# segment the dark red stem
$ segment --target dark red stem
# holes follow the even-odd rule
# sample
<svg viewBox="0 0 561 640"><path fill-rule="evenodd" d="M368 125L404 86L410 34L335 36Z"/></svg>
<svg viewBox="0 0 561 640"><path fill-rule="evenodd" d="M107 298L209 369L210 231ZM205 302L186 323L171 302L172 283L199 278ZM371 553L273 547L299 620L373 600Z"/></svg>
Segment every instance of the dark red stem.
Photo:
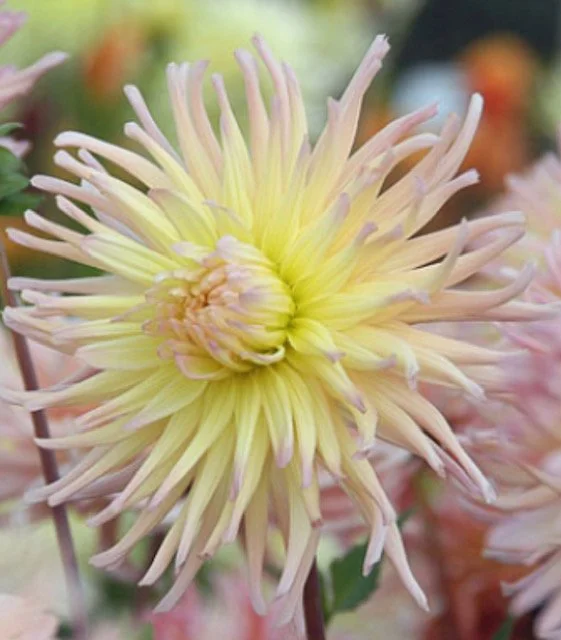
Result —
<svg viewBox="0 0 561 640"><path fill-rule="evenodd" d="M314 560L305 584L304 591L304 611L307 640L326 640L325 625L322 606L321 587L317 565L317 562Z"/></svg>
<svg viewBox="0 0 561 640"><path fill-rule="evenodd" d="M432 508L425 484L426 480L426 471L423 467L418 473L414 481L414 486L416 498L416 502L423 525L426 552L431 561L431 569L434 574L435 582L438 586L442 612L438 620L438 632L434 635L435 640L447 640L451 637L459 640L463 637L461 621L459 620L453 600L454 589L448 574L445 550L443 550L438 519Z"/></svg>
<svg viewBox="0 0 561 640"><path fill-rule="evenodd" d="M85 599L80 577L70 526L65 505L51 507L52 518L55 528L64 570L70 605L74 638L81 640L87 638L87 617ZM39 387L35 370L26 340L23 336L15 332L11 332L16 355L24 386L27 391L36 391ZM0 241L0 255L1 287L2 297L6 306L17 307L18 303L14 294L8 287L8 281L11 275L5 248ZM49 450L38 448L41 466L45 482L49 484L59 479L59 473L55 453ZM50 438L50 433L47 418L44 410L30 412L36 438Z"/></svg>

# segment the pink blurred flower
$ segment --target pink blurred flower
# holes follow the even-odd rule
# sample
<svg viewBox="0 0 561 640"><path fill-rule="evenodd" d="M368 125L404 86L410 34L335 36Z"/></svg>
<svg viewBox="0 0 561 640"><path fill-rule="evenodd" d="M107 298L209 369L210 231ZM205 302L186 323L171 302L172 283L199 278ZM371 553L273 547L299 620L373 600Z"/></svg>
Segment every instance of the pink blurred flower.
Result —
<svg viewBox="0 0 561 640"><path fill-rule="evenodd" d="M501 585L504 581L516 579L524 573L519 567L504 566L490 558L482 557L486 530L485 523L478 522L469 511L460 507L457 497L449 488L442 492L438 492L420 506L414 518L422 521L424 532L421 536L414 530L417 540L409 541L419 553L423 554L424 570L415 569L430 583L422 586L433 595L430 608L434 616L428 623L421 637L427 640L447 640L452 637L456 640L491 640L507 616L507 603L501 592Z"/></svg>
<svg viewBox="0 0 561 640"><path fill-rule="evenodd" d="M38 451L33 439L33 431L29 413L24 409L0 401L0 506L8 505L8 509L3 508L0 522L11 522L38 518L49 514L44 504L26 506L23 501L23 495L30 486L39 483L42 477ZM42 384L52 384L55 379L67 377L76 372L79 367L72 358L34 342L30 346L39 379ZM2 362L0 369L0 384L6 388L15 389L22 389L21 378L10 338L7 332L2 330L0 334L0 358ZM59 435L74 431L72 422L77 413L75 409L59 408L49 412L51 432Z"/></svg>
<svg viewBox="0 0 561 640"><path fill-rule="evenodd" d="M51 52L30 66L23 69L19 69L12 65L0 65L0 110L4 108L16 99L29 92L35 83L45 72L64 61L67 56L61 52ZM25 13L5 10L0 12L0 46L4 44L24 23L26 19ZM17 141L10 137L0 137L0 147L6 148L16 155L21 157L28 149L28 143L24 141ZM0 0L0 6L4 4L4 0Z"/></svg>
<svg viewBox="0 0 561 640"><path fill-rule="evenodd" d="M273 615L261 617L252 608L249 592L241 575L231 573L221 573L215 581L213 596L204 597L193 585L170 612L148 613L147 620L152 624L153 640L215 640L220 638L240 640L306 640L301 610L291 624L280 627L275 626ZM422 628L425 623L425 615L413 602L404 588L398 574L389 567L382 582L383 586L369 602L348 616L336 616L329 630L329 640L385 640L389 638L417 637L410 634ZM376 621L374 629L372 625L372 619Z"/></svg>
<svg viewBox="0 0 561 640"><path fill-rule="evenodd" d="M486 540L486 555L504 563L521 564L531 568L525 577L505 587L505 593L512 596L510 609L517 616L540 608L535 624L536 636L544 639L561 638L561 376L561 324L558 318L502 327L503 336L520 351L519 355L506 360L503 367L509 403L494 418L497 429L475 430L471 435L471 450L489 477L494 479L500 496L493 509L485 508L480 513L490 524ZM507 253L497 272L509 274L531 256L541 266L529 294L540 301L561 303L561 232L555 227L561 227L561 163L558 157L550 155L539 162L524 176L509 179L509 193L503 201L527 213L529 233L516 250Z"/></svg>
<svg viewBox="0 0 561 640"><path fill-rule="evenodd" d="M531 382L524 396L520 397L519 410L500 424L498 430L472 434L473 442L472 450L499 489L499 497L492 509L484 508L478 515L490 525L486 537L486 556L504 563L532 567L528 575L516 582L504 587L505 594L514 596L509 607L516 617L538 608L542 609L536 620L535 630L539 638L561 638L561 488L561 436L554 434L552 428L559 424L560 404L547 422L543 409L551 398L542 394L546 385L535 385L532 398Z"/></svg>
<svg viewBox="0 0 561 640"><path fill-rule="evenodd" d="M169 612L148 614L148 621L152 623L154 640L214 640L218 638L234 638L238 640L304 640L302 621L279 627L275 627L270 616L262 617L254 611L245 581L238 575L221 573L215 583L212 597L204 598L196 587L190 587L176 606Z"/></svg>
<svg viewBox="0 0 561 640"><path fill-rule="evenodd" d="M59 637L58 631L60 624L59 618L48 610L45 602L40 599L0 593L0 640L54 640ZM88 640L120 640L137 637L135 632L130 625L126 625L113 621L105 621L95 625L88 635ZM173 640L173 636L169 636L169 640ZM161 636L167 640L168 636Z"/></svg>
<svg viewBox="0 0 561 640"><path fill-rule="evenodd" d="M504 197L499 203L504 211L504 205L516 209L521 210L527 215L527 232L524 242L527 247L535 250L534 258L540 257L541 244L549 236L551 232L561 226L561 160L558 153L551 152L545 155L528 170L525 174L509 176L506 181L508 189ZM560 127L557 144L561 150L561 129Z"/></svg>
<svg viewBox="0 0 561 640"><path fill-rule="evenodd" d="M18 640L53 640L57 637L56 632L59 626L56 617L45 611L38 603L16 596L0 594L0 633L2 638Z"/></svg>
<svg viewBox="0 0 561 640"><path fill-rule="evenodd" d="M32 88L34 84L46 71L59 64L66 59L66 54L59 52L53 52L44 56L34 64L24 69L18 69L10 65L4 65L0 67L0 109L4 108L15 99L25 94ZM26 13L10 11L0 11L0 46L4 44L24 23L26 19ZM4 4L4 0L1 0L0 6Z"/></svg>

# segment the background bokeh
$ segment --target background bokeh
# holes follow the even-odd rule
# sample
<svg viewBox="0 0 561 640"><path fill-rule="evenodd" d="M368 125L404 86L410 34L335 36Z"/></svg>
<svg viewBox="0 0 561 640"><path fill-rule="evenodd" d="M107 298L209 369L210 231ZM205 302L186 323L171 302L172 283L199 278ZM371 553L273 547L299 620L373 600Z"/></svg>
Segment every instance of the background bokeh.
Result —
<svg viewBox="0 0 561 640"><path fill-rule="evenodd" d="M557 128L561 120L561 0L19 0L9 0L9 8L27 11L28 23L0 50L0 64L27 65L53 49L70 53L70 59L43 78L31 95L10 109L9 119L25 125L15 135L31 141L32 147L25 159L27 174L60 174L52 161L54 136L62 130L78 130L123 144L122 127L133 115L121 89L127 83L138 84L162 129L173 136L166 86L166 63L208 59L213 71L223 74L234 106L243 124L243 82L231 52L238 47L249 47L252 34L261 32L277 55L293 65L302 84L313 136L321 132L327 96L338 96L375 34L387 33L393 50L367 97L357 140L362 142L393 118L437 100L441 109L432 126L437 130L448 112L464 113L471 92L482 92L486 105L483 121L465 164L480 171L480 184L455 198L436 218L439 226L474 214L501 193L507 174L522 172L538 157L556 145ZM423 494L424 519L412 518L406 526L408 540L423 586L440 596L430 618L417 611L389 573L372 601L363 606L357 616L343 616L335 622L334 631L341 638L419 638L446 640L446 618L452 615L464 634L460 640L491 640L507 615L499 584L517 573L480 559L482 531L451 505L450 498L429 485ZM96 583L99 610L117 622L116 637L170 639L186 636L173 634L172 622L147 617L132 623L124 612L141 597L126 582L115 579ZM192 594L182 615L193 620L198 610L217 623L210 630L197 627L192 638L215 638L224 633L225 622L242 611L236 579L227 577L217 582L218 604ZM76 266L20 249L6 240L14 272L59 277L82 273ZM246 607L248 621L239 640L266 638L266 633ZM3 211L0 228L23 226L22 211ZM517 623L514 638L532 638L530 620L525 618ZM14 557L0 560L0 574L7 589ZM37 205L44 214L56 220L57 212L47 197ZM17 534L35 541L38 535L53 556L53 544L35 531ZM440 530L442 554L435 555L435 530ZM2 548L10 548L12 531L0 536ZM17 555L20 566L33 559L22 553ZM29 591L41 588L38 572ZM225 558L224 567L236 566L236 559ZM403 496L404 509L415 496Z"/></svg>
<svg viewBox="0 0 561 640"><path fill-rule="evenodd" d="M276 54L294 67L303 86L313 135L318 135L325 117L325 99L339 94L375 33L387 33L394 51L370 91L358 138L365 139L393 117L438 99L441 112L432 125L437 128L449 111L463 112L472 91L482 92L486 101L485 117L467 163L480 171L482 184L468 195L469 202L454 203L457 210L442 215L460 216L501 190L504 175L520 170L545 149L553 146L561 102L561 61L557 47L560 24L559 0L463 0L458 3L438 0L161 0L11 0L10 7L28 12L28 23L1 49L0 62L22 65L55 48L70 53L70 60L50 74L12 117L26 125L21 135L31 139L34 145L26 160L30 173L54 173L52 140L57 132L72 128L118 143L122 141L122 126L133 115L121 89L127 82L139 85L164 132L172 134L165 76L167 62L210 59L212 71L221 72L242 121L243 84L231 51L250 46L250 37L258 31L267 39ZM16 269L24 257L16 256Z"/></svg>

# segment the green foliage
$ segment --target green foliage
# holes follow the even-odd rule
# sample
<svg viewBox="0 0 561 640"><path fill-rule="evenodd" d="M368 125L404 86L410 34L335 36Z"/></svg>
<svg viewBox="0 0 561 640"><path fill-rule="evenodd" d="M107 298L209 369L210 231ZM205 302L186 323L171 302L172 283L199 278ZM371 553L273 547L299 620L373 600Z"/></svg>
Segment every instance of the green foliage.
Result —
<svg viewBox="0 0 561 640"><path fill-rule="evenodd" d="M35 207L40 202L40 197L27 191L29 185L29 181L25 174L25 166L21 159L16 156L6 148L0 147L0 215L16 215L21 213L27 209ZM8 123L0 126L0 137L7 135L20 126L14 123Z"/></svg>
<svg viewBox="0 0 561 640"><path fill-rule="evenodd" d="M15 173L22 169L22 160L15 155L8 149L4 147L0 147L0 176L4 177Z"/></svg>
<svg viewBox="0 0 561 640"><path fill-rule="evenodd" d="M492 640L509 640L511 637L514 630L515 620L513 616L509 615L502 624L498 630L493 636Z"/></svg>
<svg viewBox="0 0 561 640"><path fill-rule="evenodd" d="M140 631L139 640L153 640L154 636L152 626L148 624L142 627Z"/></svg>
<svg viewBox="0 0 561 640"><path fill-rule="evenodd" d="M12 123L5 123L1 125L0 126L0 137L4 137L9 135L14 131L23 127L20 123L10 122Z"/></svg>
<svg viewBox="0 0 561 640"><path fill-rule="evenodd" d="M41 201L41 196L25 191L20 191L4 198L0 198L0 216L15 215L23 213L26 209L35 209ZM0 177L0 189L2 188L1 179Z"/></svg>
<svg viewBox="0 0 561 640"><path fill-rule="evenodd" d="M210 598L213 594L213 580L214 568L212 563L209 562L204 564L199 570L195 578L195 583L201 595L206 598Z"/></svg>
<svg viewBox="0 0 561 640"><path fill-rule="evenodd" d="M352 611L367 600L378 587L382 562L377 563L366 577L362 575L362 566L367 546L366 542L352 547L343 557L335 559L330 565L327 578L322 576L322 595L326 624L337 613Z"/></svg>
<svg viewBox="0 0 561 640"><path fill-rule="evenodd" d="M1 174L0 183L0 202L24 190L29 184L28 178L18 173L14 172L15 173Z"/></svg>
<svg viewBox="0 0 561 640"><path fill-rule="evenodd" d="M368 544L367 541L351 548L343 557L335 559L330 565L326 575L320 575L320 580L322 603L326 625L335 614L354 610L369 599L378 588L381 572L382 560L375 565L367 576L362 576L362 567ZM410 508L400 514L397 524L401 528L412 514L415 508Z"/></svg>
<svg viewBox="0 0 561 640"><path fill-rule="evenodd" d="M122 581L114 578L109 575L103 575L100 579L100 591L101 596L95 611L93 613L93 617L105 618L112 617L117 617L121 614L132 610L138 594L139 587L135 584Z"/></svg>
<svg viewBox="0 0 561 640"><path fill-rule="evenodd" d="M62 640L71 639L74 634L71 625L67 622L62 622L59 627L57 634L57 639Z"/></svg>

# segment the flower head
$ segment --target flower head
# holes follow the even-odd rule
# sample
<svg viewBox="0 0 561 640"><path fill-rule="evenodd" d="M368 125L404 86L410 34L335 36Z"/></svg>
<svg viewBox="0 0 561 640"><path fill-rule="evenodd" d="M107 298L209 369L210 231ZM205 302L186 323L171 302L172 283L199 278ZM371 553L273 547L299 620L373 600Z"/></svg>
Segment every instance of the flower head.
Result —
<svg viewBox="0 0 561 640"><path fill-rule="evenodd" d="M535 631L538 638L557 638L561 631L561 590L560 501L561 473L561 387L557 373L561 362L561 333L558 317L533 323L520 323L516 327L502 326L504 339L520 351L516 358L507 360L503 369L504 393L509 405L487 416L486 429L474 429L471 435L471 450L498 488L501 495L490 512L487 508L482 514L489 522L486 544L488 555L502 562L530 566L523 579L505 587L505 593L513 596L510 606L516 616L541 608L535 623ZM526 175L511 177L504 201L528 213L528 234L516 249L505 253L495 271L508 274L517 269L524 258L530 255L540 261L540 269L530 291L535 298L559 303L561 299L561 244L559 206L561 199L561 164L558 157L549 155L538 162Z"/></svg>
<svg viewBox="0 0 561 640"><path fill-rule="evenodd" d="M555 240L556 230L561 228L561 162L558 152L546 154L522 174L509 175L506 179L506 192L493 204L492 211L517 210L524 211L527 221L527 232L522 240L512 249L504 253L497 262L507 276L515 269L519 269L522 264L531 259L539 264L539 288L542 292L544 286L559 294L558 283L556 281L554 264L556 251L555 247L559 240ZM561 149L561 129L558 138L558 148ZM499 271L495 268L495 275Z"/></svg>
<svg viewBox="0 0 561 640"><path fill-rule="evenodd" d="M253 605L260 611L265 607L260 588L270 515L285 541L285 564L277 589L281 618L291 618L316 551L322 523L318 473L325 470L338 480L354 501L371 533L364 565L366 573L385 550L417 601L427 603L408 567L393 508L367 458L378 436L423 457L440 475L448 468L471 489L491 500L492 488L458 443L442 415L417 391L417 380L460 388L479 397L493 380L499 353L428 333L421 324L444 320L527 318L539 314L534 304L511 301L530 281L529 269L502 289L479 292L454 288L519 237L522 218L517 213L491 217L428 235L414 237L454 193L478 179L473 171L455 177L476 128L482 105L475 95L464 123L449 118L441 135L411 133L415 126L435 113L431 106L393 122L358 150L351 154L362 98L389 47L383 37L376 38L339 101L330 100L328 122L314 147L310 146L299 86L290 67L277 61L259 36L253 42L276 88L269 110L262 101L255 60L246 50L235 53L245 79L251 131L246 145L219 75L212 78L221 113L219 140L203 107L202 87L206 62L169 66L168 81L180 152L175 150L156 125L137 90L125 89L141 124L127 123L125 131L152 159L78 133L63 133L55 141L59 147L78 148L78 158L59 150L55 162L81 180L80 185L39 175L34 186L56 193L60 210L84 229L76 232L29 211L26 222L54 239L12 230L13 241L106 271L111 275L58 281L15 278L10 284L30 306L5 310L6 324L31 338L76 355L85 364L81 379L34 393L2 392L7 399L33 409L88 402L98 405L76 420L81 433L39 442L54 450L78 447L89 451L64 478L34 493L52 505L83 496L115 494L109 506L91 520L97 525L134 506L139 518L117 545L93 558L95 566L114 566L178 504L179 512L142 583L154 583L175 557L176 581L161 607L173 606L205 560L243 531ZM411 172L386 189L386 177L403 158L424 148L428 151ZM502 237L470 252L465 243L498 228ZM130 182L112 176L98 159L110 161L131 175Z"/></svg>
<svg viewBox="0 0 561 640"><path fill-rule="evenodd" d="M486 509L479 514L488 526L485 544L485 556L503 563L520 565L525 575L513 583L502 584L505 595L512 596L510 607L512 614L518 617L540 608L540 612L535 621L534 630L538 638L558 638L561 627L561 616L559 612L561 569L561 548L558 541L561 532L559 522L561 475L561 452L559 434L553 433L559 421L559 409L554 407L554 397L559 403L559 391L546 390L547 384L535 384L536 378L532 375L533 382L527 385L519 404L527 403L523 409L502 412L503 416L497 430L473 432L471 450L498 488L499 497L492 510ZM530 365L537 365L535 353L530 356ZM548 369L542 367L540 377L545 379ZM531 388L534 396L528 395Z"/></svg>

